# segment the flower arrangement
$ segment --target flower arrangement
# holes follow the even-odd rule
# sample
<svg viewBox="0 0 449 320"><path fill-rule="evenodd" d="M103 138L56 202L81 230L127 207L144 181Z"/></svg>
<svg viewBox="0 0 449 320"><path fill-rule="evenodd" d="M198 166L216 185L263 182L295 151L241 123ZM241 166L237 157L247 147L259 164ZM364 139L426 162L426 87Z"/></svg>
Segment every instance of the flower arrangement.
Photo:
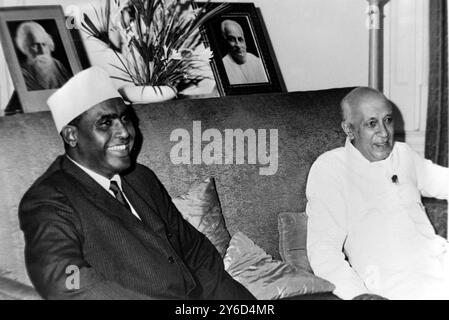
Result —
<svg viewBox="0 0 449 320"><path fill-rule="evenodd" d="M113 66L128 76L126 77L114 77L121 80L128 81L140 86L156 86L167 85L179 91L191 85L195 85L207 77L204 72L204 67L208 66L213 52L202 44L199 28L208 20L227 9L227 4L220 5L209 11L208 3L200 8L196 8L194 0L129 0L123 3L118 0L106 0L101 9L95 9L97 24L88 16L84 13L82 25L84 29L89 35L107 44L115 53L120 62L120 66Z"/></svg>

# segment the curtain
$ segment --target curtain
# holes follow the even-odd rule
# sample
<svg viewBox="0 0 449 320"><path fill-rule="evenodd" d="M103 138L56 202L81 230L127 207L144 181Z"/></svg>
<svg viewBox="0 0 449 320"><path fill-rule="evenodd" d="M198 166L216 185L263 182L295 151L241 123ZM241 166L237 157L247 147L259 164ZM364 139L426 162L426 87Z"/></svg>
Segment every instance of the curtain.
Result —
<svg viewBox="0 0 449 320"><path fill-rule="evenodd" d="M448 51L447 42L448 30L447 22L448 18L447 7L447 0L430 0L430 11L429 28L430 34L429 43L430 47L429 56L429 92L425 152L426 158L444 166L448 166L448 68Z"/></svg>

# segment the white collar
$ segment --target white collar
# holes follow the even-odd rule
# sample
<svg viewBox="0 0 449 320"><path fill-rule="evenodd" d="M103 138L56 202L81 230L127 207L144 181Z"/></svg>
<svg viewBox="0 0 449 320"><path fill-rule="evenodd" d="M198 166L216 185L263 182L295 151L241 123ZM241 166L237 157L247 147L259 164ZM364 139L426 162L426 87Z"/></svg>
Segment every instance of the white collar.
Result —
<svg viewBox="0 0 449 320"><path fill-rule="evenodd" d="M85 172L98 183L107 191L109 192L110 184L111 181L116 181L121 191L123 191L121 183L121 179L119 175L115 174L111 179L109 179L80 164L74 160L68 155L66 154L67 158L70 160Z"/></svg>
<svg viewBox="0 0 449 320"><path fill-rule="evenodd" d="M349 138L347 136L345 144L345 148L349 156L353 159L357 161L361 164L370 165L368 166L375 167L381 167L388 164L392 162L394 152L395 148L395 143L393 146L393 150L392 151L386 159L378 161L374 161L372 162L365 158L361 152L356 148L354 146Z"/></svg>
<svg viewBox="0 0 449 320"><path fill-rule="evenodd" d="M122 186L121 183L121 177L117 174L114 175L110 180L107 178L83 166L72 159L66 154L67 158L70 160L86 173L99 184L108 192L115 197L114 193L110 190L110 185L111 181L116 181L121 191L123 192ZM140 221L141 219L132 205L129 201L125 194L123 195L130 206L132 214L138 218Z"/></svg>

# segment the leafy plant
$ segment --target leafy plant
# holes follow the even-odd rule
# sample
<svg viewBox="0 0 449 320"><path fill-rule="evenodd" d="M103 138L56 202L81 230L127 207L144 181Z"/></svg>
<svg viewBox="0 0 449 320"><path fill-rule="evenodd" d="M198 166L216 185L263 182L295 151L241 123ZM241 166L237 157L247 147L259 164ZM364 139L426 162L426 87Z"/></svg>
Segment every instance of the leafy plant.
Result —
<svg viewBox="0 0 449 320"><path fill-rule="evenodd" d="M92 5L98 24L97 26L85 12L83 15L83 20L82 25L85 32L89 34L89 35L98 39L105 43L115 51L120 51L120 50L115 43L113 43L109 37L109 33L111 26L111 1L105 0L104 5L99 9L98 9ZM119 6L120 2L118 0L114 0L114 4Z"/></svg>
<svg viewBox="0 0 449 320"><path fill-rule="evenodd" d="M82 26L89 35L107 44L116 54L121 64L113 66L128 75L129 79L121 77L115 78L135 83L135 85L167 85L180 90L190 85L195 84L206 78L204 70L212 57L212 53L210 49L203 46L199 29L205 22L228 9L229 4L221 4L210 10L209 2L205 5L197 8L194 0L128 0L124 5L120 5L120 0L107 0L102 8L95 11L98 22L97 26L86 14ZM118 44L112 36L114 32L118 32L122 43ZM113 6L118 13L113 13Z"/></svg>

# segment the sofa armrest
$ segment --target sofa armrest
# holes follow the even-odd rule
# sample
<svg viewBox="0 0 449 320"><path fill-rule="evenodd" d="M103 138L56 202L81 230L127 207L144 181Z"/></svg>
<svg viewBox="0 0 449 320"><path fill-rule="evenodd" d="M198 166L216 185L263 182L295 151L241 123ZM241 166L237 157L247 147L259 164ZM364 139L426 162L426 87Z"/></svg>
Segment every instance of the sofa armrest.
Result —
<svg viewBox="0 0 449 320"><path fill-rule="evenodd" d="M14 280L0 276L0 299L11 300L40 300L42 299L39 294L35 290L35 289L29 286Z"/></svg>
<svg viewBox="0 0 449 320"><path fill-rule="evenodd" d="M442 237L447 238L447 229L448 209L448 205L446 200L440 200L432 198L424 198L423 196L422 200L426 210L428 216L430 221L435 229L436 233Z"/></svg>

